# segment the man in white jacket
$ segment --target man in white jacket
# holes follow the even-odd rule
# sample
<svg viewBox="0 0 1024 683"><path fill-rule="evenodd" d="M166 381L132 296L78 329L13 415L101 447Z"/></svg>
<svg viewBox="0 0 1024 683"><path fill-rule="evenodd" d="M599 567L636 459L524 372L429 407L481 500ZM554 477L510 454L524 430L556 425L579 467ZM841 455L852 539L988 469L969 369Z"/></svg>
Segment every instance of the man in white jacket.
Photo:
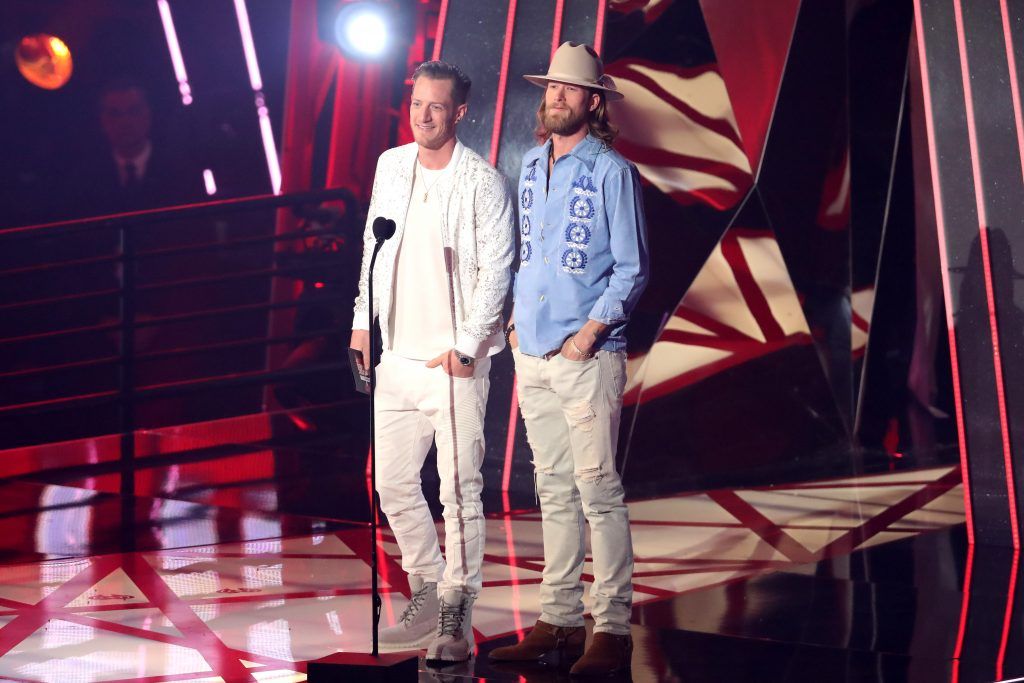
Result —
<svg viewBox="0 0 1024 683"><path fill-rule="evenodd" d="M379 317L383 350L376 372L377 487L382 508L397 539L412 598L396 624L381 631L379 642L382 651L427 647L427 661L454 662L470 658L474 645L471 623L472 604L481 587L485 524L481 502L484 416L489 388L490 356L504 348L501 313L510 282L514 246L512 205L504 178L481 157L457 141L456 126L466 113L470 80L457 66L435 61L422 64L414 73L409 119L416 142L385 151L378 160L364 239L364 252L350 346L368 359L371 309L367 294L369 261L373 246L372 221L379 216L395 220L397 232L382 248L375 263L373 315ZM443 559L433 521L422 491L420 472L432 441L436 442L447 556Z"/></svg>

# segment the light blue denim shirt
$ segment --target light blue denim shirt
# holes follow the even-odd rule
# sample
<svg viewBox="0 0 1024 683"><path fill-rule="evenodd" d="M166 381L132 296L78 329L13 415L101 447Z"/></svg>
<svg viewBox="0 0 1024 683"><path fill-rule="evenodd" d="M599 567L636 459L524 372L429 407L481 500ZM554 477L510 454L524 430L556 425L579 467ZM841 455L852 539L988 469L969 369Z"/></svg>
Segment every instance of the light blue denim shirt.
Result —
<svg viewBox="0 0 1024 683"><path fill-rule="evenodd" d="M618 351L625 350L624 326L648 280L649 266L646 225L639 176L635 167L615 151L589 135L553 164L550 182L547 177L547 164L551 140L525 154L518 186L521 248L519 269L514 282L514 318L521 352L540 357L557 348L590 319L610 325L610 333L600 346L602 350Z"/></svg>

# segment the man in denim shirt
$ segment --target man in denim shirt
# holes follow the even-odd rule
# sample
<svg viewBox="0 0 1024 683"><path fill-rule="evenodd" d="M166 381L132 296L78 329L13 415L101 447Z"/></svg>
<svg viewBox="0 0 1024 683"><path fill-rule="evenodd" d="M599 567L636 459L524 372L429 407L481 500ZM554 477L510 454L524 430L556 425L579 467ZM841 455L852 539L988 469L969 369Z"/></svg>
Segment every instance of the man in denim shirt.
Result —
<svg viewBox="0 0 1024 683"><path fill-rule="evenodd" d="M501 661L530 661L558 657L578 660L572 668L573 675L606 675L628 669L632 647L630 636L632 545L622 483L614 465L625 377L625 325L648 279L648 252L640 183L636 168L610 147L615 135L606 115L606 100L622 98L591 47L566 42L555 53L547 75L525 77L545 89L536 134L543 144L525 154L518 189L521 247L519 270L514 284L514 320L507 332L515 359L520 405L534 457L538 493L542 511L545 566L541 588L542 615L531 633L519 644L494 650L490 658ZM584 518L591 524L594 581L592 589L595 637L585 653L581 575L585 556Z"/></svg>

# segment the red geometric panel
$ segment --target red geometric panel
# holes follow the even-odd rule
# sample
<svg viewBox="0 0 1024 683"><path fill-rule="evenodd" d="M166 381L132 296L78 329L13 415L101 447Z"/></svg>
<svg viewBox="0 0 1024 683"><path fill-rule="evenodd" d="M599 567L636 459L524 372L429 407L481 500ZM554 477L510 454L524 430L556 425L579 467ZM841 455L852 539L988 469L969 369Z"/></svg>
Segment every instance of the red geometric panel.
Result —
<svg viewBox="0 0 1024 683"><path fill-rule="evenodd" d="M614 147L636 165L644 179L684 206L704 204L719 210L732 209L745 196L754 180L748 160L745 155L726 87L714 64L685 68L634 57L627 57L613 61L607 70L627 99L612 103L611 112L620 132Z"/></svg>
<svg viewBox="0 0 1024 683"><path fill-rule="evenodd" d="M773 0L769 2L750 2L746 0L700 0L707 28L714 47L720 73L725 81L751 166L756 173L770 123L801 0Z"/></svg>
<svg viewBox="0 0 1024 683"><path fill-rule="evenodd" d="M636 165L643 178L684 206L703 204L722 210L734 208L746 194L754 181L726 86L714 63L685 67L634 57L624 57L606 67L626 99L614 103L610 109L621 134L616 141L616 148Z"/></svg>
<svg viewBox="0 0 1024 683"><path fill-rule="evenodd" d="M755 194L749 198L733 225L726 232L690 286L649 353L635 356L628 362L638 370L631 372L624 400L626 404L646 403L684 389L701 381L786 348L811 344L811 335L773 232L764 219L759 198Z"/></svg>

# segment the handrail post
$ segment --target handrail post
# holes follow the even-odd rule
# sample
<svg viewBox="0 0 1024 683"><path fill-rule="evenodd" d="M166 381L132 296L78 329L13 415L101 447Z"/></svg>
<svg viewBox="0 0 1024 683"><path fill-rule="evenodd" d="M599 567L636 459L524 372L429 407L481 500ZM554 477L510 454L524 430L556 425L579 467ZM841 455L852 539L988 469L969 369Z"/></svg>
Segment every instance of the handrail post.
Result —
<svg viewBox="0 0 1024 683"><path fill-rule="evenodd" d="M121 246L121 281L120 374L119 378L120 400L120 488L122 512L122 540L126 551L135 549L135 422L135 336L136 306L135 251L133 230L131 225L122 224L119 229Z"/></svg>

